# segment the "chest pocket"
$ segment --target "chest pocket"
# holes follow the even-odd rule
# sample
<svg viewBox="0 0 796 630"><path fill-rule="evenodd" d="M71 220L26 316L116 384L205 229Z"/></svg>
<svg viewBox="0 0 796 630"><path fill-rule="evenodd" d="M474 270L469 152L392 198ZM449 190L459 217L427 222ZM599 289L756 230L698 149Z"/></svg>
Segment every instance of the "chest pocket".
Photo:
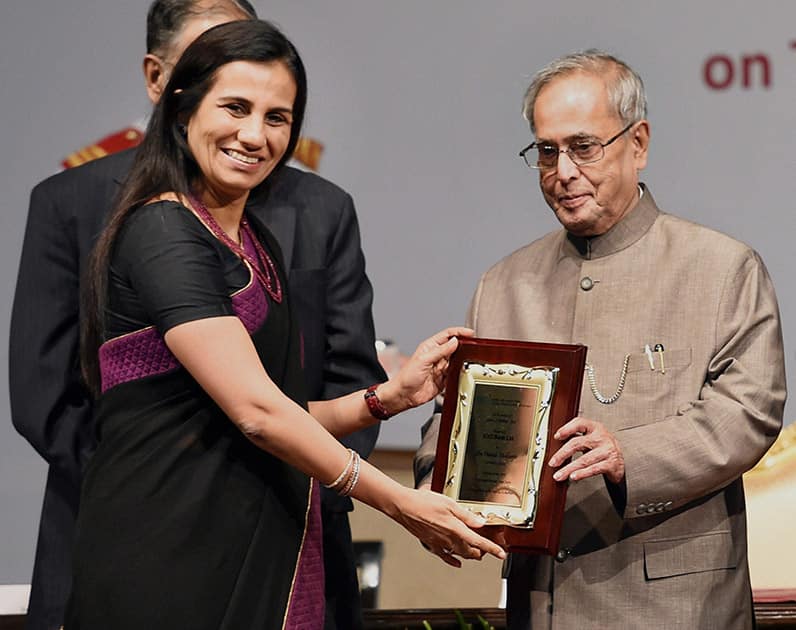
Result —
<svg viewBox="0 0 796 630"><path fill-rule="evenodd" d="M676 413L677 408L692 397L690 393L684 390L685 375L692 362L692 350L688 348L663 351L663 364L659 352L653 352L651 357L654 368L651 368L650 357L644 353L632 353L629 360L625 386L620 402L625 411L622 415L625 420L622 428L638 425Z"/></svg>

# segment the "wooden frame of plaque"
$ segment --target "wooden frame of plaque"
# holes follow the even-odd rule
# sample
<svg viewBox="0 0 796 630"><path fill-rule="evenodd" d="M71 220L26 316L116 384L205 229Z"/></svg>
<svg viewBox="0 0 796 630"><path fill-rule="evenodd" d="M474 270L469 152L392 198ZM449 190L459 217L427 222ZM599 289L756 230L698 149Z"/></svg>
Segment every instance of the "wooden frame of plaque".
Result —
<svg viewBox="0 0 796 630"><path fill-rule="evenodd" d="M547 461L562 443L552 438L557 429L577 415L587 350L585 346L473 338L461 338L457 349L450 359L431 489L455 499L459 504L484 517L488 523L480 532L512 552L553 554L557 553L566 498L567 483L556 482Z"/></svg>

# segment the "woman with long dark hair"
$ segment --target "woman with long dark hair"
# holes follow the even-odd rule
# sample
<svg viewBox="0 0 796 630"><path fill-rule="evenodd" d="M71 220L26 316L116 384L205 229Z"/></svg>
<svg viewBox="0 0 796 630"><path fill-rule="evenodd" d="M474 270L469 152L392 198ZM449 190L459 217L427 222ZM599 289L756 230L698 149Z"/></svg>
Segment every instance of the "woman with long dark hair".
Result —
<svg viewBox="0 0 796 630"><path fill-rule="evenodd" d="M250 193L261 194L269 175L289 160L299 135L308 91L302 63L293 45L269 23L251 20L217 26L197 38L177 64L155 112L117 206L93 253L84 303L83 362L87 382L100 395L97 413L99 444L85 474L76 540L73 590L67 613L66 629L322 628L323 588L318 482L361 500L393 517L433 550L462 557L503 556L501 548L471 530L482 521L443 496L401 487L334 439L431 399L440 389L448 358L467 329L450 328L422 343L402 371L386 383L331 401L306 403L301 372L301 340L291 315L281 257L272 235L243 211Z"/></svg>

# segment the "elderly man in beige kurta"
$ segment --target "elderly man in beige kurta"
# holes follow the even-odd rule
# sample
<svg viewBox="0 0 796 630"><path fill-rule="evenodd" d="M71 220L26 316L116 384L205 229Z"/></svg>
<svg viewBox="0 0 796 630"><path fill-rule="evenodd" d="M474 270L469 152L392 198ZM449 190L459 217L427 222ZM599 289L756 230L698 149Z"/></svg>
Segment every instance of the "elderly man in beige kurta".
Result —
<svg viewBox="0 0 796 630"><path fill-rule="evenodd" d="M525 153L530 165L539 169L541 191L565 229L548 235L508 256L483 275L473 298L467 322L479 336L588 345L588 354L579 415L558 432L564 446L549 459L561 480L570 480L559 553L554 557L512 555L505 568L508 584L507 617L511 630L664 629L745 629L754 626L747 560L745 508L741 475L756 463L780 431L785 394L784 361L777 303L771 281L759 256L747 246L727 236L660 211L650 192L637 178L645 164L650 138L642 82L625 64L600 52L590 51L558 60L539 73L526 94L526 115L538 140ZM432 460L437 425L433 422L415 461L422 477Z"/></svg>

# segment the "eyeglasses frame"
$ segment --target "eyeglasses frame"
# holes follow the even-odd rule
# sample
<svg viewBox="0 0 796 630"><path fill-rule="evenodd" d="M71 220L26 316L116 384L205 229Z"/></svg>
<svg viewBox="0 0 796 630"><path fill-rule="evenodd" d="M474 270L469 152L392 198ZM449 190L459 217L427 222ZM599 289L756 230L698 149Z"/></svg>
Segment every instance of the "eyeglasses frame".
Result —
<svg viewBox="0 0 796 630"><path fill-rule="evenodd" d="M619 132L603 143L597 143L602 149L602 154L596 159L585 162L577 162L570 153L571 149L558 149L560 159L560 153L566 153L571 162L578 167L595 163L604 158L605 154L605 148L613 143L634 126L638 121L634 121L629 124ZM521 157L529 168L541 171L555 170L556 166L541 166L537 163L531 165L526 156L527 152L538 147L539 141L535 140L519 152L519 157Z"/></svg>

